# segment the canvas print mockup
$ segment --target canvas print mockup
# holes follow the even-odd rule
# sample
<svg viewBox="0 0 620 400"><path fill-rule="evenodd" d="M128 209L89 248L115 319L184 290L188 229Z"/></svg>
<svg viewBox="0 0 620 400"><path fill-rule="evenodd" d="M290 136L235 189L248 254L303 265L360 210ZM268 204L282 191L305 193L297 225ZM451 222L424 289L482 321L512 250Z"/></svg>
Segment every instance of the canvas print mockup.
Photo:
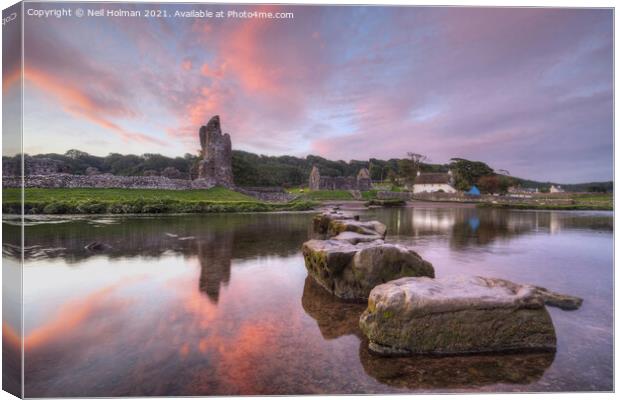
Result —
<svg viewBox="0 0 620 400"><path fill-rule="evenodd" d="M3 10L2 117L3 304L2 389L18 397L81 397L439 393L613 391L613 9L144 3L52 2L23 1Z"/></svg>

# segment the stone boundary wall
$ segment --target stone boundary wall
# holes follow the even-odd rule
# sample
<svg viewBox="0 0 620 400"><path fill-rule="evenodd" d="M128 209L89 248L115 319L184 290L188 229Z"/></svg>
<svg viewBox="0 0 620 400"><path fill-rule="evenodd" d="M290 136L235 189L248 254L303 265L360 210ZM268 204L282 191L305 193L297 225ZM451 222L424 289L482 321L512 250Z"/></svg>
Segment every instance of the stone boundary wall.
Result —
<svg viewBox="0 0 620 400"><path fill-rule="evenodd" d="M402 192L384 191L380 191L376 193L379 200L388 200L393 199L404 200L406 201L411 199L412 195L410 192Z"/></svg>
<svg viewBox="0 0 620 400"><path fill-rule="evenodd" d="M288 202L293 200L299 197L287 192L282 188L276 188L266 187L262 188L258 187L249 187L243 188L237 187L235 190L240 193L248 195L256 198L262 201L269 202Z"/></svg>
<svg viewBox="0 0 620 400"><path fill-rule="evenodd" d="M430 201L441 201L464 202L479 202L486 196L470 197L466 196L460 193L428 193L424 192L422 193L416 193L411 197L415 200Z"/></svg>
<svg viewBox="0 0 620 400"><path fill-rule="evenodd" d="M54 174L50 175L41 175L25 176L24 183L25 188L93 188L122 189L153 189L176 190L207 189L215 186L214 182L204 179L197 179L192 181L183 179L173 179L161 176L120 176L104 174L100 175L89 175ZM286 202L294 200L297 196L291 194L280 188L246 188L234 187L230 189L266 202ZM2 176L2 188L21 188L21 179L17 176Z"/></svg>
<svg viewBox="0 0 620 400"><path fill-rule="evenodd" d="M53 174L51 175L33 175L24 177L24 187L29 188L116 188L139 189L161 189L174 190L207 189L213 187L214 185L205 180L196 180L172 179L161 176L134 176L98 175L89 175ZM21 187L21 178L17 176L3 176L2 181L2 186L6 188L17 188Z"/></svg>

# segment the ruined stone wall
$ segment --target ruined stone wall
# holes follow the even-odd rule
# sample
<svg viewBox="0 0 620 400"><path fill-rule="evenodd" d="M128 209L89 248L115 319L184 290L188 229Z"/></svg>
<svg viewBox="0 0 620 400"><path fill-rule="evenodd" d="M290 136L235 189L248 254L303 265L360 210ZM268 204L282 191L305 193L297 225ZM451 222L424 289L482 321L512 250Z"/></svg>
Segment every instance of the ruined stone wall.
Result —
<svg viewBox="0 0 620 400"><path fill-rule="evenodd" d="M309 178L309 190L320 190L321 178L320 173L317 167L313 165Z"/></svg>
<svg viewBox="0 0 620 400"><path fill-rule="evenodd" d="M193 181L181 179L172 179L161 176L117 176L109 174L93 175L52 174L50 175L33 175L24 177L24 184L26 188L116 188L139 189L158 189L177 190L200 189L207 189L213 186L206 185L201 181ZM17 188L21 186L21 181L20 177L14 177L4 176L2 180L3 187L12 188Z"/></svg>
<svg viewBox="0 0 620 400"><path fill-rule="evenodd" d="M90 175L54 174L52 175L42 175L26 176L24 182L25 188L110 188L143 189L185 190L196 189L208 189L216 185L207 184L205 180L199 180L172 179L162 176L117 176L109 174ZM238 192L266 202L287 202L293 200L297 197L280 188L231 188ZM3 188L21 188L21 178L16 176L3 176L2 183Z"/></svg>
<svg viewBox="0 0 620 400"><path fill-rule="evenodd" d="M199 136L203 155L203 159L200 163L199 168L199 179L213 184L231 188L234 187L232 168L232 154L231 139L229 134L222 134L219 116L213 116L206 125L199 128Z"/></svg>
<svg viewBox="0 0 620 400"><path fill-rule="evenodd" d="M382 200L389 200L393 199L404 200L406 201L411 199L412 195L411 192L403 192L383 191L379 191L377 194L377 199Z"/></svg>
<svg viewBox="0 0 620 400"><path fill-rule="evenodd" d="M282 188L240 188L239 187L234 190L241 193L245 194L266 202L288 202L293 200L299 197L287 192Z"/></svg>
<svg viewBox="0 0 620 400"><path fill-rule="evenodd" d="M357 181L357 190L364 191L372 190L371 189L371 179L369 178L358 178Z"/></svg>
<svg viewBox="0 0 620 400"><path fill-rule="evenodd" d="M325 176L321 176L318 168L314 166L309 177L309 190L352 190L367 191L371 189L371 180L368 173L368 169L362 168L356 177L344 177L340 176L336 177Z"/></svg>
<svg viewBox="0 0 620 400"><path fill-rule="evenodd" d="M319 186L319 190L357 190L357 179L354 177L348 177L336 176L338 177L321 176Z"/></svg>

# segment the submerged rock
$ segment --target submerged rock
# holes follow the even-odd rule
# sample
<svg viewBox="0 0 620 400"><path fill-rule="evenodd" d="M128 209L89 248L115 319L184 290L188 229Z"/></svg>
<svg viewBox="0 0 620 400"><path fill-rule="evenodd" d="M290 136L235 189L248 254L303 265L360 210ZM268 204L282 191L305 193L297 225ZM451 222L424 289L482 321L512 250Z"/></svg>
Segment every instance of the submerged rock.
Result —
<svg viewBox="0 0 620 400"><path fill-rule="evenodd" d="M377 355L369 351L367 340L361 340L359 351L359 359L366 373L381 383L393 387L414 390L428 390L438 389L444 392L448 389L471 389L478 390L483 386L502 384L528 384L537 382L552 364L555 357L555 352L539 352L492 354L484 354L440 357L423 355L397 358Z"/></svg>
<svg viewBox="0 0 620 400"><path fill-rule="evenodd" d="M551 291L545 288L536 286L535 288L538 294L542 297L544 301L547 306L556 307L565 310L575 310L581 307L584 299L574 296L566 295Z"/></svg>
<svg viewBox="0 0 620 400"><path fill-rule="evenodd" d="M434 269L431 263L424 260L414 251L399 245L387 244L380 240L355 244L342 240L332 240L311 240L303 244L302 250L309 275L328 291L338 297L345 299L363 300L368 298L369 293L375 286L398 278L419 276L434 277Z"/></svg>
<svg viewBox="0 0 620 400"><path fill-rule="evenodd" d="M325 290L311 277L307 276L305 281L301 303L303 308L306 313L315 320L323 338L328 340L335 339L345 335L354 335L362 339L362 335L359 329L359 318L366 306L357 302L346 302L339 299L329 293Z"/></svg>
<svg viewBox="0 0 620 400"><path fill-rule="evenodd" d="M556 347L555 331L550 317L544 305L544 300L533 286L516 284L505 280L479 277L456 277L433 279L423 278L403 278L375 287L370 294L367 308L360 318L360 328L369 340L369 349L376 353L386 355L435 354L459 354L497 352L521 350L540 351L554 351Z"/></svg>

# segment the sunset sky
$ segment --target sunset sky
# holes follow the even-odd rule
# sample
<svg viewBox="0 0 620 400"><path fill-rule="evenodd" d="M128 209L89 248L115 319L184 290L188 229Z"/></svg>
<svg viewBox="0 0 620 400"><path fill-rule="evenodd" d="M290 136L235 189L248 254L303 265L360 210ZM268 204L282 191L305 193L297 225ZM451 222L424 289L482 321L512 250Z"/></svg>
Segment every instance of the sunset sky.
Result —
<svg viewBox="0 0 620 400"><path fill-rule="evenodd" d="M96 155L157 153L177 156L198 151L198 128L214 114L220 114L224 131L232 135L233 148L269 155L318 155L331 159L399 158L411 151L427 155L432 162L445 163L453 156L484 161L496 169L505 169L515 176L566 183L613 179L612 10L265 6L263 10L293 12L295 17L287 20L166 18L25 18L25 152L32 154L80 149ZM254 10L257 6L210 6L170 4L165 10ZM153 9L147 5L124 6L87 4L83 8ZM41 6L26 3L26 8L59 8L58 3Z"/></svg>

